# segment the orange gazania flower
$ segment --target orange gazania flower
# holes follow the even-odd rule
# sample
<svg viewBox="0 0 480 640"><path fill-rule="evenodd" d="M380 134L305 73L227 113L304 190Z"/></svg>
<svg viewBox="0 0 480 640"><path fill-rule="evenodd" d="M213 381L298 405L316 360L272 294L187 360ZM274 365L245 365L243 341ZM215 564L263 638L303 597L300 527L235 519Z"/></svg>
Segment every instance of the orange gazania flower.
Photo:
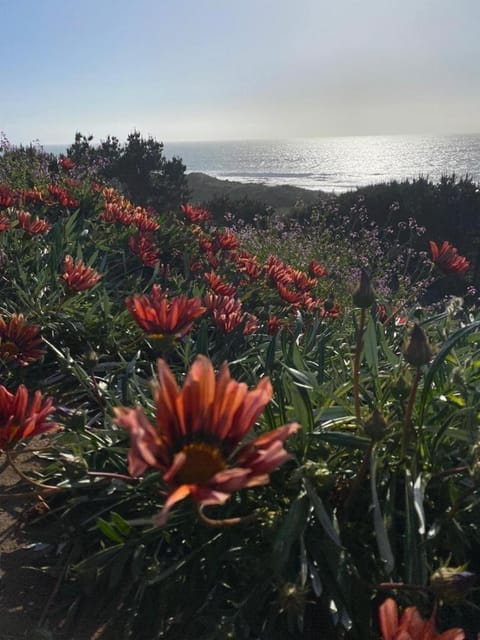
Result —
<svg viewBox="0 0 480 640"><path fill-rule="evenodd" d="M219 295L226 296L234 296L236 293L236 287L223 281L221 277L217 274L212 271L204 274L204 277L213 292Z"/></svg>
<svg viewBox="0 0 480 640"><path fill-rule="evenodd" d="M286 302L293 305L298 304L302 302L304 298L304 294L298 291L294 291L285 287L281 282L277 282L277 287L280 297Z"/></svg>
<svg viewBox="0 0 480 640"><path fill-rule="evenodd" d="M212 216L211 212L203 208L197 207L188 204L186 205L181 205L181 209L188 221L192 223L197 223L210 220Z"/></svg>
<svg viewBox="0 0 480 640"><path fill-rule="evenodd" d="M267 260L265 264L267 278L271 284L276 285L280 283L284 285L291 284L293 280L292 275L292 268L276 257L271 255Z"/></svg>
<svg viewBox="0 0 480 640"><path fill-rule="evenodd" d="M312 277L318 277L316 278L324 277L327 273L327 272L326 268L317 261L315 260L311 260L308 269L309 272Z"/></svg>
<svg viewBox="0 0 480 640"><path fill-rule="evenodd" d="M125 226L130 226L134 221L134 216L131 205L126 201L122 199L118 201L106 202L104 208L100 214L100 218L106 222L111 223L117 222Z"/></svg>
<svg viewBox="0 0 480 640"><path fill-rule="evenodd" d="M225 296L207 293L204 298L206 307L211 314L216 328L225 333L230 333L242 324L247 318L243 310L243 306L240 300L230 296Z"/></svg>
<svg viewBox="0 0 480 640"><path fill-rule="evenodd" d="M286 439L299 429L298 423L289 424L264 434L241 446L259 416L272 397L272 387L268 378L263 378L255 389L248 391L247 386L232 379L225 363L216 378L210 359L199 355L188 372L182 390L179 389L167 364L162 360L158 361L158 386L155 392L156 420L153 426L139 406L134 409L122 407L116 408L116 423L130 431L131 445L128 456L129 472L134 476L140 476L150 467L160 470L170 490L157 522L159 526L165 525L170 507L189 496L199 505L222 504L238 489L268 484L270 473L290 457L283 445Z"/></svg>
<svg viewBox="0 0 480 640"><path fill-rule="evenodd" d="M223 233L217 232L215 239L215 242L218 247L222 249L231 251L236 249L240 246L240 242L234 233L230 231L227 231Z"/></svg>
<svg viewBox="0 0 480 640"><path fill-rule="evenodd" d="M465 636L463 630L459 628L453 628L442 633L438 634L435 629L434 616L434 612L428 621L423 620L416 607L407 607L399 620L398 609L396 602L390 598L383 602L379 611L379 622L383 640L464 640Z"/></svg>
<svg viewBox="0 0 480 640"><path fill-rule="evenodd" d="M144 266L155 267L159 262L158 249L153 239L147 234L140 232L138 237L132 236L129 238L128 243L130 249L134 254L139 255L141 261Z"/></svg>
<svg viewBox="0 0 480 640"><path fill-rule="evenodd" d="M48 417L54 410L51 397L43 399L40 390L34 393L33 398L29 398L28 390L24 385L20 385L14 394L10 393L4 386L0 384L0 451L13 447L20 440L46 432L60 429L58 424L48 421Z"/></svg>
<svg viewBox="0 0 480 640"><path fill-rule="evenodd" d="M307 291L313 288L316 284L316 280L312 278L308 278L307 274L301 270L293 269L292 272L292 282L295 287L302 291Z"/></svg>
<svg viewBox="0 0 480 640"><path fill-rule="evenodd" d="M39 204L43 204L45 201L45 197L42 191L36 187L29 190L25 189L21 189L17 191L17 195L20 206L23 204L32 204L34 205Z"/></svg>
<svg viewBox="0 0 480 640"><path fill-rule="evenodd" d="M266 326L268 334L273 336L277 334L281 328L282 327L282 323L280 319L276 316L270 316L267 321Z"/></svg>
<svg viewBox="0 0 480 640"><path fill-rule="evenodd" d="M5 231L9 230L11 226L10 219L4 215L0 215L0 231Z"/></svg>
<svg viewBox="0 0 480 640"><path fill-rule="evenodd" d="M133 213L133 224L142 232L152 232L156 231L161 228L159 224L151 214L141 207L136 207Z"/></svg>
<svg viewBox="0 0 480 640"><path fill-rule="evenodd" d="M71 208L79 206L79 201L74 198L69 194L67 190L57 185L50 184L52 185L48 185L48 192L57 203L64 207Z"/></svg>
<svg viewBox="0 0 480 640"><path fill-rule="evenodd" d="M151 295L134 295L126 298L125 303L135 322L148 334L155 337L164 337L169 336L177 338L185 336L192 328L194 320L205 312L206 308L202 306L200 298L188 298L184 294L168 300L166 293L162 291L160 285L153 285Z"/></svg>
<svg viewBox="0 0 480 640"><path fill-rule="evenodd" d="M14 193L8 185L4 184L0 184L0 207L4 207L6 208L11 206L14 202Z"/></svg>
<svg viewBox="0 0 480 640"><path fill-rule="evenodd" d="M71 158L62 156L59 160L59 163L60 167L66 171L71 171L75 166L75 164Z"/></svg>
<svg viewBox="0 0 480 640"><path fill-rule="evenodd" d="M26 324L22 314L13 314L8 323L0 316L0 360L11 363L15 363L24 366L41 358L45 352L39 348L42 341L39 335L39 326Z"/></svg>
<svg viewBox="0 0 480 640"><path fill-rule="evenodd" d="M263 269L256 257L252 256L247 252L242 252L237 258L236 260L239 271L246 274L250 280L255 280L262 275Z"/></svg>
<svg viewBox="0 0 480 640"><path fill-rule="evenodd" d="M30 213L26 211L18 211L16 214L18 220L21 228L26 232L32 235L37 235L49 232L51 228L50 224L47 220L38 218L38 216L33 219Z"/></svg>
<svg viewBox="0 0 480 640"><path fill-rule="evenodd" d="M458 255L458 250L445 240L439 248L435 242L431 241L429 242L432 255L432 260L444 274L456 274L463 275L468 269L470 265L469 261L465 257Z"/></svg>
<svg viewBox="0 0 480 640"><path fill-rule="evenodd" d="M64 272L61 277L67 286L71 289L78 292L89 289L96 285L102 276L91 267L85 265L83 261L79 260L75 263L71 255L66 255L64 259Z"/></svg>

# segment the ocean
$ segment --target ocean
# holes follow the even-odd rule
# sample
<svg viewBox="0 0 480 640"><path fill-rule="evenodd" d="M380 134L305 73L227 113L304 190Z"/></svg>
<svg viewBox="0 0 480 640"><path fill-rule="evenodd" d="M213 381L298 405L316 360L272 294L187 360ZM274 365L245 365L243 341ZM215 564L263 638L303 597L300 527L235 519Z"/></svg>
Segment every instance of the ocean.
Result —
<svg viewBox="0 0 480 640"><path fill-rule="evenodd" d="M332 137L279 140L266 140L207 142L165 142L164 153L167 158L174 156L181 157L189 172L203 172L220 179L275 185L288 184L307 189L338 193L375 183L424 177L437 181L444 175L470 176L475 182L480 182L480 134L458 135L405 135ZM45 145L45 149L58 153L65 150L65 146L55 145Z"/></svg>

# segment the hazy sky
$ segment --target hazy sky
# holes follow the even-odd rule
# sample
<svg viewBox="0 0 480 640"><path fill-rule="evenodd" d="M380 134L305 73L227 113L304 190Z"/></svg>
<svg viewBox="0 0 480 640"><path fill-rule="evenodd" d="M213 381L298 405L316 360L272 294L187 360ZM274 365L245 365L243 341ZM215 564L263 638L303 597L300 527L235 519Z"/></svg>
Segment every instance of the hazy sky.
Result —
<svg viewBox="0 0 480 640"><path fill-rule="evenodd" d="M0 96L0 127L12 142L29 142L37 137L43 144L71 143L76 129L100 139L110 133L124 139L134 128L165 141L401 133L457 133L480 132L480 0L0 0L0 51L2 90Z"/></svg>

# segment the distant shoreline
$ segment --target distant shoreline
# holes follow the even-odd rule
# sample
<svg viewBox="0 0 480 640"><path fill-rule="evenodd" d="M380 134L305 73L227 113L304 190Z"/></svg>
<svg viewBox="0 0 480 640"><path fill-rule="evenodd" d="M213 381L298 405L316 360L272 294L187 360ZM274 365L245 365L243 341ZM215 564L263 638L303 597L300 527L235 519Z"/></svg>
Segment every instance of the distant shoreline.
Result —
<svg viewBox="0 0 480 640"><path fill-rule="evenodd" d="M186 174L191 195L191 201L198 204L209 201L218 197L227 197L233 200L241 200L247 198L251 200L261 202L278 210L304 205L311 205L331 198L336 196L320 190L312 190L290 185L268 185L257 183L242 182L216 178L202 172L191 172Z"/></svg>

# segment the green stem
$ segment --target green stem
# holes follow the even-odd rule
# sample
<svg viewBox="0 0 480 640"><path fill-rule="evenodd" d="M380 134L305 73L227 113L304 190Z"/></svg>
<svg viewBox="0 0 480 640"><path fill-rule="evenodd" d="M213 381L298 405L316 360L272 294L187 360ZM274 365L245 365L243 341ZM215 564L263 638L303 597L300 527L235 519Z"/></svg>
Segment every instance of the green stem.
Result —
<svg viewBox="0 0 480 640"><path fill-rule="evenodd" d="M204 505L199 505L197 511L198 516L201 521L206 525L210 527L219 528L227 527L242 524L248 524L253 522L259 518L259 514L255 512L246 516L222 519L212 519L205 515L204 510Z"/></svg>
<svg viewBox="0 0 480 640"><path fill-rule="evenodd" d="M361 312L360 321L357 333L353 367L353 389L355 408L355 415L358 423L360 420L360 405L359 382L359 375L361 351L362 347L364 331L365 331L366 309L362 307Z"/></svg>
<svg viewBox="0 0 480 640"><path fill-rule="evenodd" d="M401 460L405 459L409 437L412 427L412 416L415 399L417 392L419 383L421 376L421 371L420 367L417 367L414 379L410 391L407 407L404 418L401 451Z"/></svg>
<svg viewBox="0 0 480 640"><path fill-rule="evenodd" d="M346 522L349 520L349 514L351 506L359 491L363 482L367 475L370 465L371 456L374 444L372 442L369 446L360 464L356 475L351 486L350 491L343 505L343 516Z"/></svg>
<svg viewBox="0 0 480 640"><path fill-rule="evenodd" d="M121 480L126 482L135 483L140 481L141 479L130 476L113 472L91 471L87 471L87 475L91 477L99 477L109 479L116 479Z"/></svg>
<svg viewBox="0 0 480 640"><path fill-rule="evenodd" d="M56 486L48 485L39 482L29 477L21 471L13 460L8 449L5 452L9 463L12 468L19 477L26 482L32 486L38 489L49 492L56 492L65 490L64 488Z"/></svg>

